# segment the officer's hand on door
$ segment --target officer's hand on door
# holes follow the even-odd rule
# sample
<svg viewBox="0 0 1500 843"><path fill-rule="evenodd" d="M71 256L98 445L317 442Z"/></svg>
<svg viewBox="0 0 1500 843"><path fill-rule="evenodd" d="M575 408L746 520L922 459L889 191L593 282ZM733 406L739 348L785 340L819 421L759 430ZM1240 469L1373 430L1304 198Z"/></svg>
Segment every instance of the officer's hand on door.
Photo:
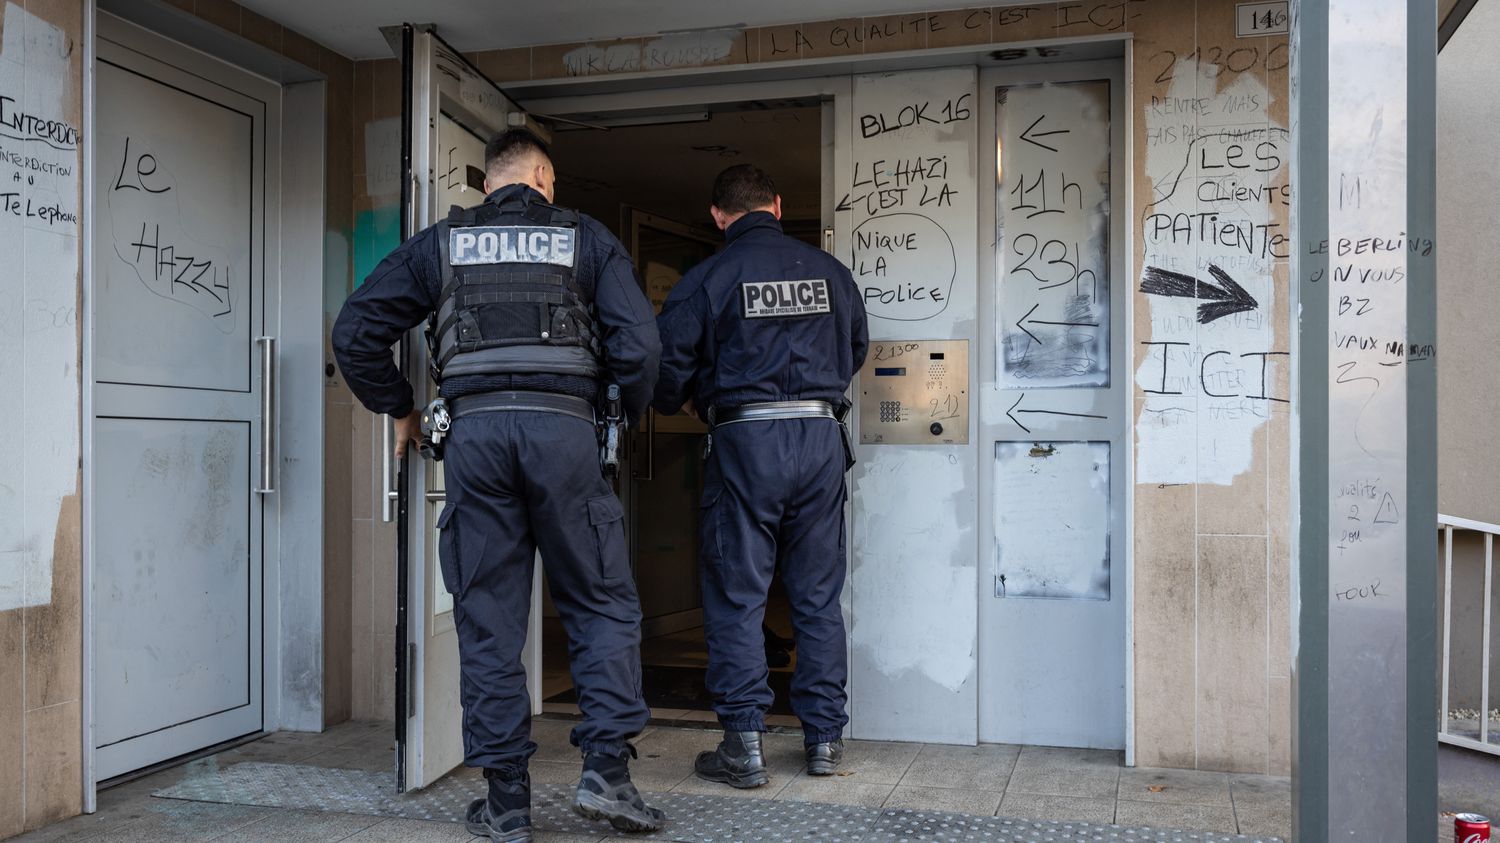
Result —
<svg viewBox="0 0 1500 843"><path fill-rule="evenodd" d="M395 447L395 456L398 460L404 457L409 444L420 444L420 410L414 410L407 417L394 419Z"/></svg>

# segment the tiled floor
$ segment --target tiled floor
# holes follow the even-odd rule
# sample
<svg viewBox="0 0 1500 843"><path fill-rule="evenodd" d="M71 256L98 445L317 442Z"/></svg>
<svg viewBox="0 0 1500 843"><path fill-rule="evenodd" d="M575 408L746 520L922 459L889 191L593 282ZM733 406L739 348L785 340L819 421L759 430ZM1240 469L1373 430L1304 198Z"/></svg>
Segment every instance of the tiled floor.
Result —
<svg viewBox="0 0 1500 843"><path fill-rule="evenodd" d="M766 744L772 781L767 787L745 792L701 781L691 775L692 758L718 741L718 733L709 729L655 726L636 741L640 756L631 769L642 791L827 804L1137 826L1155 826L1263 836L1288 836L1290 791L1287 779L1215 773L1122 768L1120 753L1001 745L962 747L851 740L840 775L814 779L803 773L800 735L787 733L767 734ZM98 814L76 818L18 839L27 842L57 840L354 840L469 840L461 826L371 816L157 799L149 794L193 776L250 760L383 772L393 767L389 724L342 724L322 734L282 733L102 792ZM571 722L542 718L533 727L540 749L530 768L536 786L576 782L579 759L567 740ZM597 838L542 833L544 843L573 843Z"/></svg>

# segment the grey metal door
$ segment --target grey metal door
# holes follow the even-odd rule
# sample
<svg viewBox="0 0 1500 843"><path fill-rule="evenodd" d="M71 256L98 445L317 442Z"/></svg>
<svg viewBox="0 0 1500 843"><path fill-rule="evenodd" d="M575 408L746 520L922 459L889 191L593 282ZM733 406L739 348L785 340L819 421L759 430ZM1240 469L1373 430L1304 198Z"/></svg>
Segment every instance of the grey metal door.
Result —
<svg viewBox="0 0 1500 843"><path fill-rule="evenodd" d="M277 170L274 153L279 132L280 87L102 14L98 44L93 248L95 257L93 478L96 764L101 780L262 728L262 585L265 548L275 547L275 483L268 423L274 366Z"/></svg>
<svg viewBox="0 0 1500 843"><path fill-rule="evenodd" d="M981 332L981 540L979 737L983 741L1124 749L1126 653L1126 514L1130 449L1128 401L1127 304L1122 217L1124 176L1123 79L1119 63L1103 62L986 71L981 77L981 127L994 136L997 153L985 162L994 193L981 200L982 230L994 233L994 249L981 260L980 313L991 315L993 328Z"/></svg>

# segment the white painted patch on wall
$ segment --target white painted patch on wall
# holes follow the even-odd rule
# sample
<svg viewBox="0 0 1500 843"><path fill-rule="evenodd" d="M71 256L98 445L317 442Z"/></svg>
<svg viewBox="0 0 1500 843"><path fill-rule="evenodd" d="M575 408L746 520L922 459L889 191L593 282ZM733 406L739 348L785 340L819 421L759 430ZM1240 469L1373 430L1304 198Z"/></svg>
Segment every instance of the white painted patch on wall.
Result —
<svg viewBox="0 0 1500 843"><path fill-rule="evenodd" d="M0 274L0 385L5 383L20 435L0 451L0 611L51 603L54 541L63 498L76 493L80 453L78 300L79 128L68 121L64 108L73 94L70 56L76 46L64 32L13 3L6 3L0 55L0 254L4 254L8 269Z"/></svg>
<svg viewBox="0 0 1500 843"><path fill-rule="evenodd" d="M385 118L367 123L365 127L366 181L366 194L372 198L385 198L399 194L401 185L400 159L401 131L399 118Z"/></svg>
<svg viewBox="0 0 1500 843"><path fill-rule="evenodd" d="M993 500L995 531L993 551L997 576L996 596L1014 598L1110 599L1110 442L1095 442L996 442L994 455L995 489Z"/></svg>
<svg viewBox="0 0 1500 843"><path fill-rule="evenodd" d="M860 503L854 527L858 584L869 584L854 595L859 629L855 646L880 673L893 678L912 670L955 693L971 680L975 669L973 652L951 646L956 623L972 619L975 572L971 559L955 565L955 554L961 555L973 538L973 490L966 488L968 469L945 451L888 446L892 453L857 473L852 495Z"/></svg>
<svg viewBox="0 0 1500 843"><path fill-rule="evenodd" d="M1141 341L1143 353L1135 381L1146 396L1137 423L1136 482L1144 484L1229 483L1251 467L1256 435L1276 404L1291 397L1277 393L1277 375L1288 363L1285 347L1278 347L1274 329L1273 272L1276 261L1290 256L1290 231L1275 221L1272 209L1292 201L1286 172L1291 150L1287 131L1269 118L1270 95L1253 73L1242 73L1222 88L1214 75L1223 69L1188 58L1177 63L1167 97L1154 97L1146 107L1147 171L1153 187L1142 225L1144 256L1140 285L1149 302L1150 324Z"/></svg>

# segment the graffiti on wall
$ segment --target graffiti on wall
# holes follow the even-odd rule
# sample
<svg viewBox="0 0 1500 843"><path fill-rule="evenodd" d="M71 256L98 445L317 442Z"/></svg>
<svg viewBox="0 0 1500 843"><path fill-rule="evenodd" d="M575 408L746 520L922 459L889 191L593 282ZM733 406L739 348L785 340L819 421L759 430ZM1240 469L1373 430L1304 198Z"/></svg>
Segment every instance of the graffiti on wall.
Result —
<svg viewBox="0 0 1500 843"><path fill-rule="evenodd" d="M51 603L54 543L65 498L76 493L79 455L78 399L79 146L82 132L66 115L76 96L70 57L76 46L66 33L15 4L6 3L0 55L0 252L7 256L8 271L0 273L0 383L19 386L19 395L11 394L13 405L27 410L17 415L16 439L26 446L0 449L0 611Z"/></svg>
<svg viewBox="0 0 1500 843"><path fill-rule="evenodd" d="M1287 167L1291 152L1288 131L1269 117L1270 95L1257 73L1231 72L1225 64L1165 52L1171 57L1158 76L1169 85L1165 96L1152 96L1146 107L1146 166L1151 186L1139 231L1144 251L1138 286L1149 308L1149 328L1138 335L1136 385L1145 398L1138 420L1137 482L1156 484L1207 483L1227 485L1251 467L1257 433L1277 404L1290 401L1282 376L1288 363L1287 337L1278 335L1274 325L1274 276L1290 255L1291 245L1285 210L1292 202Z"/></svg>

